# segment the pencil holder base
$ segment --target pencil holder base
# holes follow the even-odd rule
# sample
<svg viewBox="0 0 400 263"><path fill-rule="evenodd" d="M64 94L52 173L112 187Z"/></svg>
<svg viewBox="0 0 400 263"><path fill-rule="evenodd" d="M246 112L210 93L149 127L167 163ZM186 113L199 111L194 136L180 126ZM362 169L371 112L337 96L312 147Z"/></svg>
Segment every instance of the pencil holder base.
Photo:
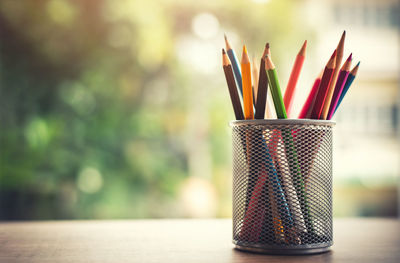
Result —
<svg viewBox="0 0 400 263"><path fill-rule="evenodd" d="M297 245L296 248L285 248L279 247L279 248L271 246L272 247L266 246L250 246L237 244L239 243L234 241L233 242L235 245L235 249L248 252L264 254L275 255L307 255L323 253L329 252L331 248L332 244L332 242L327 242L326 244L322 244L321 246L299 248Z"/></svg>

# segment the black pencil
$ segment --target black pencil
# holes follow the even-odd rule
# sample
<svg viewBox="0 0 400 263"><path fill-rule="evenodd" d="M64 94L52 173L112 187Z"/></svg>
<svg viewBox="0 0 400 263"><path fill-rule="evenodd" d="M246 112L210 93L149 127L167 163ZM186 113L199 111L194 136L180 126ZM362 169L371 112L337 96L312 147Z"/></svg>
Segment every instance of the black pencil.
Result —
<svg viewBox="0 0 400 263"><path fill-rule="evenodd" d="M257 98L255 108L255 119L264 119L266 103L267 96L268 82L268 78L265 70L260 70L265 68L265 60L264 58L267 53L269 53L269 43L267 43L265 47L265 49L261 59L260 66L259 76L258 87Z"/></svg>
<svg viewBox="0 0 400 263"><path fill-rule="evenodd" d="M236 86L236 83L234 77L231 63L224 49L222 49L223 61L223 67L231 99L236 119L237 120L242 120L244 119L244 115L242 109L239 97Z"/></svg>

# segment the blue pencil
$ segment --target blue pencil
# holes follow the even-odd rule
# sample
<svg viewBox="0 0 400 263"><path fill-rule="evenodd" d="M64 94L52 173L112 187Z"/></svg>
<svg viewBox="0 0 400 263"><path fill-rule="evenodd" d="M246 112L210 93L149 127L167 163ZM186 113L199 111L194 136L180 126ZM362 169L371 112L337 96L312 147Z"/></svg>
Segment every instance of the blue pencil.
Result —
<svg viewBox="0 0 400 263"><path fill-rule="evenodd" d="M242 98L243 98L242 81L242 77L240 69L240 65L238 61L237 57L234 51L230 45L227 39L226 35L224 35L226 45L226 49L227 53L232 65L233 70L237 84L239 90Z"/></svg>
<svg viewBox="0 0 400 263"><path fill-rule="evenodd" d="M360 62L357 63L357 64L352 70L349 74L346 82L342 92L339 99L334 113L336 113L336 112L340 105L343 99L353 82L355 78L359 68Z"/></svg>

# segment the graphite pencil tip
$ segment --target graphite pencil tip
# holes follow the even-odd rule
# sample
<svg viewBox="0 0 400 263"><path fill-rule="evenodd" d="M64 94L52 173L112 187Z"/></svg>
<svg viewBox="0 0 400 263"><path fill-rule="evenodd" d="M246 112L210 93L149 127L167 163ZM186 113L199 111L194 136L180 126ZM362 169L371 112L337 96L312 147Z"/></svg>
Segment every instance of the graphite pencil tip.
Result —
<svg viewBox="0 0 400 263"><path fill-rule="evenodd" d="M226 54L224 47L223 49L222 47L222 54Z"/></svg>

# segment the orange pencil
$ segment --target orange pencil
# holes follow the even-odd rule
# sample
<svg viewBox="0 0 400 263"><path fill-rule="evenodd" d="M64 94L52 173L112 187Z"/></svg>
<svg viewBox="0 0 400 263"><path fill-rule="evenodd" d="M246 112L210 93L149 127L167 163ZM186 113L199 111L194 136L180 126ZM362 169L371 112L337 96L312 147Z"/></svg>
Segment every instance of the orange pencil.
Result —
<svg viewBox="0 0 400 263"><path fill-rule="evenodd" d="M346 32L345 30L342 35L336 50L337 50L336 61L336 66L335 66L333 75L327 91L326 98L324 101L323 107L322 107L320 119L326 120L328 115L329 110L332 98L335 88L337 80L337 79L340 69L343 56L344 48L344 44Z"/></svg>
<svg viewBox="0 0 400 263"><path fill-rule="evenodd" d="M306 40L300 50L296 57L288 83L285 91L284 98L284 102L288 117L291 117L291 110L293 103L296 85L303 65L304 64L306 49L307 44L307 40Z"/></svg>
<svg viewBox="0 0 400 263"><path fill-rule="evenodd" d="M243 102L245 119L247 120L250 119L254 119L253 104L252 82L251 79L251 69L250 60L247 51L246 47L244 44L243 49L241 64L242 81L243 95Z"/></svg>

